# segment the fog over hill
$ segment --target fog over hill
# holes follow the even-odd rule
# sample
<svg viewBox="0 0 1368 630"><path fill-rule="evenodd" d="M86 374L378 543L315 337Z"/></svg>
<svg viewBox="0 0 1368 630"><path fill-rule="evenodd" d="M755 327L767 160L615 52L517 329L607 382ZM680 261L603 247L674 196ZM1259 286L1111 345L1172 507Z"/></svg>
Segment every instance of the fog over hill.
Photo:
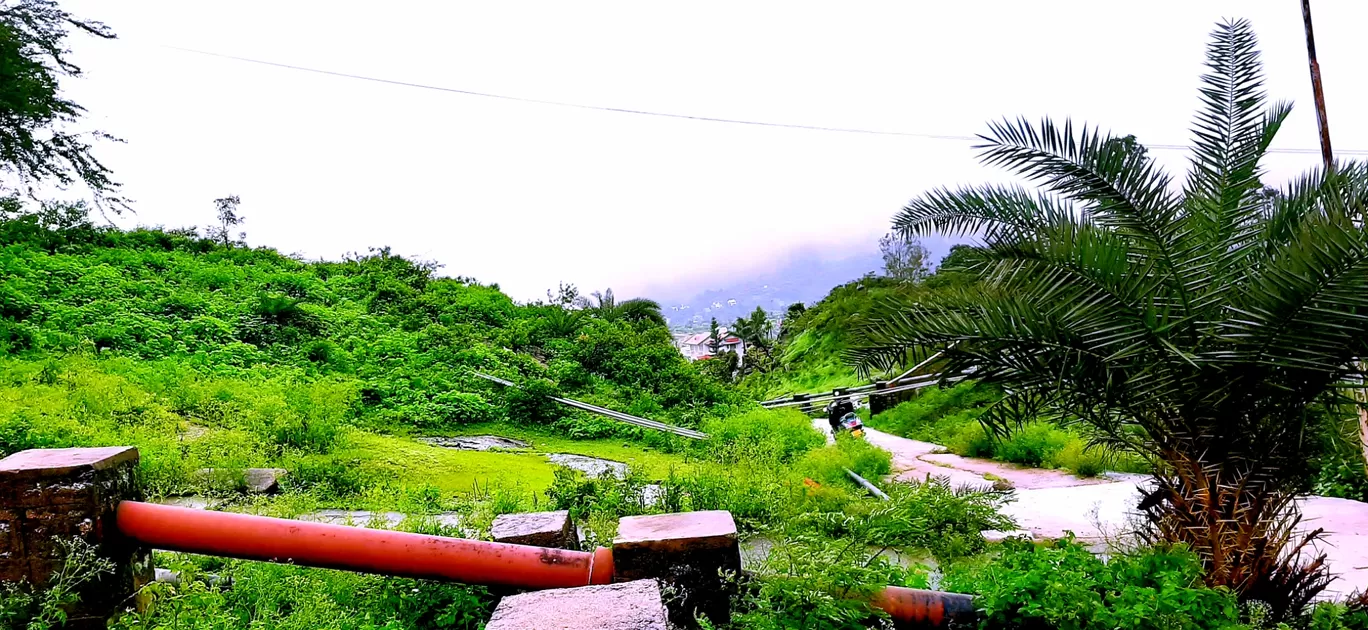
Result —
<svg viewBox="0 0 1368 630"><path fill-rule="evenodd" d="M774 316L781 316L789 305L796 302L811 304L823 298L832 288L871 273L882 272L883 262L876 243L871 243L857 251L847 248L837 251L822 252L814 248L795 249L772 266L737 270L698 281L681 283L653 290L644 296L659 301L671 328L677 331L706 330L714 316L723 326L750 313L759 305ZM946 254L953 243L945 239L923 239L933 264Z"/></svg>

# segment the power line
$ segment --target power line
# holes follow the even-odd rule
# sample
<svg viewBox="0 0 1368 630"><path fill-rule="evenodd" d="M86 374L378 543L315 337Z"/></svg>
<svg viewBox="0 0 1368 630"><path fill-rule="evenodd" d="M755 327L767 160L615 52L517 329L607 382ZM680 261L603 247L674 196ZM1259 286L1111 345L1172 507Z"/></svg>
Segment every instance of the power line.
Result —
<svg viewBox="0 0 1368 630"><path fill-rule="evenodd" d="M366 76L255 59L213 52L170 46L164 46L174 50L268 66L372 82L527 103L582 109L709 122L833 132L912 137L949 140L973 141L978 139L972 136L929 134L868 129L768 122L673 113L594 105L498 94Z"/></svg>
<svg viewBox="0 0 1368 630"><path fill-rule="evenodd" d="M938 140L977 141L980 137L967 135L939 134L773 122L685 114L586 104L492 93L411 82L308 67L175 46L162 46L172 50L291 70L370 82L525 103L589 110L698 121L753 126L855 134L908 137ZM1298 154L1316 154L1318 149L1296 148L1269 148L1267 153ZM1146 148L1158 150L1192 150L1193 146L1173 144L1143 144ZM1368 149L1360 150L1338 150L1339 155L1368 155Z"/></svg>

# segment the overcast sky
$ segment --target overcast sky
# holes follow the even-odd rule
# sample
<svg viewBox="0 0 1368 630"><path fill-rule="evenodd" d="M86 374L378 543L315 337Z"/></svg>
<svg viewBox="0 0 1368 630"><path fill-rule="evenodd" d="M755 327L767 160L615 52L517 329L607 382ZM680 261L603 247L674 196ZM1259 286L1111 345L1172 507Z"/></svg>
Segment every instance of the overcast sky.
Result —
<svg viewBox="0 0 1368 630"><path fill-rule="evenodd" d="M975 164L969 141L735 125L534 104L340 78L179 51L178 47L426 85L580 104L767 122L945 135L971 135L1000 116L1073 117L1155 144L1186 144L1207 35L1222 17L1248 17L1261 37L1270 93L1298 105L1274 147L1314 149L1317 141L1299 3L1295 0L1224 1L776 2L435 2L66 0L73 13L107 22L121 37L115 43L76 37L73 46L88 76L65 87L90 112L89 123L128 141L97 148L137 203L123 224L205 225L213 219L213 198L240 194L249 243L327 259L381 245L444 265L443 272L498 283L516 299L536 298L560 280L634 296L725 271L741 273L812 245L834 254L871 249L903 202L930 187L1002 179ZM1314 0L1317 43L1336 148L1368 150L1368 87L1362 79L1361 29L1368 19L1368 1ZM1273 155L1267 163L1276 181L1319 163L1318 153ZM1156 151L1175 170L1184 166L1183 151Z"/></svg>

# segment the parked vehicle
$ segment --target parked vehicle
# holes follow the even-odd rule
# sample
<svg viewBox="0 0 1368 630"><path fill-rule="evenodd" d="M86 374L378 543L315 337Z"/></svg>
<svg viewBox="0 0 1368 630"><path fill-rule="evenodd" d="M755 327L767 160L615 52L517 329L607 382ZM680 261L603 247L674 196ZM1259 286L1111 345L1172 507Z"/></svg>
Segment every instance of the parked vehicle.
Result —
<svg viewBox="0 0 1368 630"><path fill-rule="evenodd" d="M840 418L839 426L840 430L848 431L853 436L858 438L863 437L864 431L862 421L855 413L851 412Z"/></svg>

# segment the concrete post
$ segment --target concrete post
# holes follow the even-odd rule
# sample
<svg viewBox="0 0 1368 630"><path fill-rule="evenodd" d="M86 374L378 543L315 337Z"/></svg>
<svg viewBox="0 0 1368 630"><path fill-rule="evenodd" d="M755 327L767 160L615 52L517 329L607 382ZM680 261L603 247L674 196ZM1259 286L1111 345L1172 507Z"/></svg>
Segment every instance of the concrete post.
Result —
<svg viewBox="0 0 1368 630"><path fill-rule="evenodd" d="M878 395L879 392L888 389L889 385L887 381L878 381L873 384L875 392L868 397L871 418L889 408L889 397L882 395Z"/></svg>
<svg viewBox="0 0 1368 630"><path fill-rule="evenodd" d="M702 511L683 513L626 517L620 520L618 534L613 544L614 580L618 582L655 578L664 582L668 595L665 602L671 621L681 626L692 627L696 613L704 615L717 624L727 624L741 566L736 524L728 511Z"/></svg>
<svg viewBox="0 0 1368 630"><path fill-rule="evenodd" d="M138 451L130 447L28 450L0 459L0 581L27 581L39 587L46 586L63 565L56 539L75 537L96 545L101 555L114 562L115 572L83 587L80 601L69 613L67 628L104 628L109 615L134 604L134 594L153 577L149 551L119 536L115 523L115 512L119 501L141 499L135 473L138 462Z"/></svg>

